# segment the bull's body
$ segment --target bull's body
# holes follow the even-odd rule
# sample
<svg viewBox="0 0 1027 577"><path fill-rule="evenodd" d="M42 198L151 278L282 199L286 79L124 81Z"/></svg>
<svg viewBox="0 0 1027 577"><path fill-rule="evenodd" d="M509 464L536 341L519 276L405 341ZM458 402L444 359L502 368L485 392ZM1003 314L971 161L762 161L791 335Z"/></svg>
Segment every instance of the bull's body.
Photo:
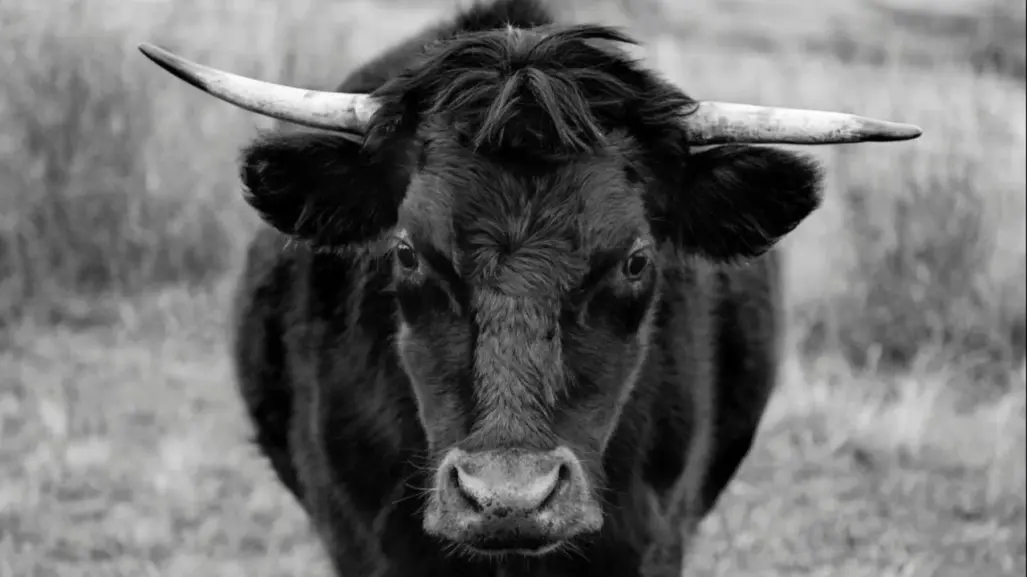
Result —
<svg viewBox="0 0 1027 577"><path fill-rule="evenodd" d="M771 249L821 204L820 170L808 156L752 143L818 144L915 139L919 127L846 114L695 100L616 48L632 39L605 26L556 26L539 0L495 0L424 32L365 65L332 93L266 83L196 64L153 45L140 46L147 56L182 80L244 109L328 132L281 132L251 142L239 159L246 200L268 224L250 246L235 306L234 354L239 386L262 452L312 520L338 573L345 577L679 577L689 536L715 504L749 450L775 382L781 337L779 258Z"/></svg>
<svg viewBox="0 0 1027 577"><path fill-rule="evenodd" d="M770 251L743 266L721 266L666 250L661 289L649 350L602 460L607 485L602 495L606 520L600 533L577 544L577 553L500 561L457 554L423 531L420 519L424 489L432 484L423 460L428 448L414 392L394 347L397 304L388 290L393 270L370 249L318 252L268 227L252 242L238 296L235 337L235 355L242 394L255 428L257 442L281 479L310 515L339 573L347 577L379 572L394 577L485 575L635 576L657 523L653 499L666 503L674 490L696 496L686 517L693 524L710 510L748 452L775 381L779 343L779 268L777 255ZM549 17L529 2L513 2L491 11L478 11L427 32L365 65L340 86L340 92L371 92L404 68L425 42L465 31L546 24Z"/></svg>

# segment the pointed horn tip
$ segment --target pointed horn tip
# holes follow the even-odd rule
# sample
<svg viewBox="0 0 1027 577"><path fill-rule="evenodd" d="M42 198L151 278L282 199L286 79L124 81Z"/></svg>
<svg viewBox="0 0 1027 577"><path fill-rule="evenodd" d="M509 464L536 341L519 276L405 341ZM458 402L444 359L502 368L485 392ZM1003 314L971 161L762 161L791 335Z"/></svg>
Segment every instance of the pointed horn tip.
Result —
<svg viewBox="0 0 1027 577"><path fill-rule="evenodd" d="M158 63L166 59L166 56L170 54L168 51L154 44L143 42L137 46L139 51L148 58Z"/></svg>
<svg viewBox="0 0 1027 577"><path fill-rule="evenodd" d="M887 129L880 132L878 136L878 141L906 141L916 139L922 136L923 132L922 128L916 125L903 123L888 123Z"/></svg>
<svg viewBox="0 0 1027 577"><path fill-rule="evenodd" d="M137 46L139 51L150 60L163 68L168 69L172 62L176 61L176 56L169 51L159 46L149 43L144 42Z"/></svg>
<svg viewBox="0 0 1027 577"><path fill-rule="evenodd" d="M204 67L189 61L160 46L145 42L138 45L140 52L157 65L169 73L188 84L205 91L210 91L201 71Z"/></svg>

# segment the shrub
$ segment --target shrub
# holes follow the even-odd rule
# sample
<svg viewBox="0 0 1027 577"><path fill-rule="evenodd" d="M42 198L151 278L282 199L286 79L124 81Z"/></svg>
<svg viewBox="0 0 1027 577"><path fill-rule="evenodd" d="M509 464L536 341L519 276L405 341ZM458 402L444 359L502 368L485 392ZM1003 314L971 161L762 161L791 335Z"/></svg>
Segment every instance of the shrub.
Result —
<svg viewBox="0 0 1027 577"><path fill-rule="evenodd" d="M974 382L1006 384L1010 369L1024 360L1027 317L1023 279L1027 271L1023 254L1011 261L1012 268L996 267L993 256L1000 250L996 209L981 163L966 155L951 155L934 161L922 171L913 164L882 188L855 174L843 174L843 236L850 243L852 260L846 274L847 289L822 306L802 311L808 323L803 345L807 353L839 352L856 367L876 369L909 369L924 361L939 361L957 369ZM852 161L849 167L860 168L860 162Z"/></svg>
<svg viewBox="0 0 1027 577"><path fill-rule="evenodd" d="M204 281L224 269L228 260L228 231L217 213L193 202L193 196L177 196L156 190L158 179L145 157L160 116L147 78L126 63L126 43L95 26L74 27L51 21L24 21L8 6L4 13L6 25L0 46L6 58L0 114L0 125L5 126L0 164L0 309L16 315L30 306L52 304L68 293L87 294L113 290L132 291L155 284ZM181 170L183 178L189 179L189 170Z"/></svg>

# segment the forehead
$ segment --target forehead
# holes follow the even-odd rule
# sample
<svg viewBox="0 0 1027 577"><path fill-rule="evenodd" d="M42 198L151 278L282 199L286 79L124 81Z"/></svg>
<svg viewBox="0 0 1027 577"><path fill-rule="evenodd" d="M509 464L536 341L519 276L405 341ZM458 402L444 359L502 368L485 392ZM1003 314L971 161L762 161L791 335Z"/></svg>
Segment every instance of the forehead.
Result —
<svg viewBox="0 0 1027 577"><path fill-rule="evenodd" d="M575 281L587 271L589 259L606 251L627 250L637 237L649 234L640 191L626 177L622 158L613 153L583 156L569 161L544 165L486 157L460 147L435 144L426 148L422 169L414 176L399 213L398 228L407 232L418 245L448 258L465 278L485 283L491 280L502 285L525 284L527 278L535 279L534 285L553 285L522 287L528 290L555 290Z"/></svg>

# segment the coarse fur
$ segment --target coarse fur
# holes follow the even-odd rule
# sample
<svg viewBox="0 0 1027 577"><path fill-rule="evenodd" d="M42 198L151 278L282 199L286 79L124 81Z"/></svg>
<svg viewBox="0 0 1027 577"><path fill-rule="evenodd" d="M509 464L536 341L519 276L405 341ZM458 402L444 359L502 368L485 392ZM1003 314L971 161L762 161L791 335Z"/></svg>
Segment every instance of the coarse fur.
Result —
<svg viewBox="0 0 1027 577"><path fill-rule="evenodd" d="M383 102L362 145L326 132L284 132L257 140L243 152L241 173L248 201L268 224L251 243L234 310L234 354L240 391L253 423L258 445L282 481L309 514L340 576L627 576L680 574L687 534L713 506L748 452L776 378L780 323L779 258L772 246L819 206L820 174L810 159L778 149L732 145L694 153L675 121L693 110L695 101L615 48L631 39L607 27L556 25L540 1L502 0L474 7L383 54L352 74L339 91L372 92ZM602 528L573 535L547 556L484 556L439 536L454 534L436 472L447 451L549 451L568 446L582 463L581 502L601 505Z"/></svg>

